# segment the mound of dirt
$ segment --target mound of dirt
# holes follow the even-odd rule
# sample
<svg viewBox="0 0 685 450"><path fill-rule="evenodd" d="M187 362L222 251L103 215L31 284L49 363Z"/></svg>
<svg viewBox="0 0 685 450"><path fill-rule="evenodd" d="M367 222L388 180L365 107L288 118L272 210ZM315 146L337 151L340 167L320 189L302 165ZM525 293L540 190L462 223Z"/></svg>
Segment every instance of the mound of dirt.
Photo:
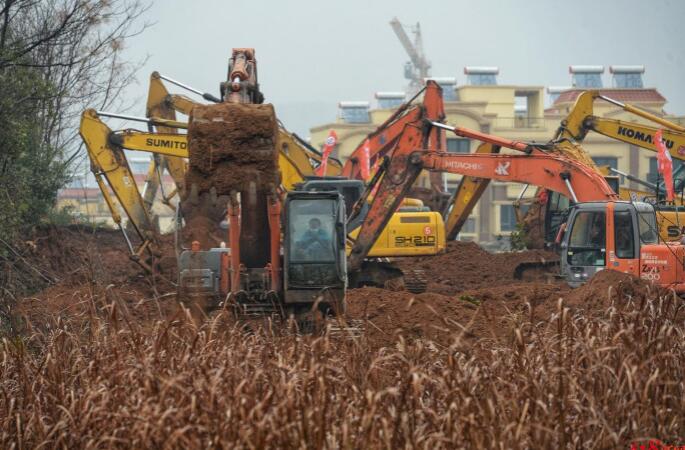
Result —
<svg viewBox="0 0 685 450"><path fill-rule="evenodd" d="M21 257L21 269L30 276L34 285L32 290L21 289L23 298L17 303L15 312L26 317L34 324L46 323L59 317L83 315L90 312L95 302L101 306L116 299L136 317L158 317L162 306L151 300L175 292L175 288L169 280L176 280L176 258L168 256L163 259L162 275L153 278L145 276L142 269L129 258L128 249L121 232L109 229L80 226L58 227L51 226L37 229L19 250ZM165 251L173 255L173 236L166 236L162 244Z"/></svg>
<svg viewBox="0 0 685 450"><path fill-rule="evenodd" d="M668 290L652 283L629 274L611 270L603 270L594 275L589 282L571 292L567 297L567 304L572 307L593 308L604 308L610 305L613 300L642 302L647 299L665 295L670 295Z"/></svg>
<svg viewBox="0 0 685 450"><path fill-rule="evenodd" d="M518 262L549 256L545 251L491 254L472 243L452 242L444 255L403 261L406 265L424 270L432 279L427 293L417 295L407 292L373 288L352 289L348 293L348 318L365 323L365 335L373 347L394 345L400 335L407 339L427 339L445 347L456 343L465 349L495 341L507 341L513 338L514 329L523 322L535 323L546 320L556 311L559 297L574 312L596 315L604 313L608 307L642 303L659 296L672 294L660 287L630 275L608 270L599 272L591 281L579 288L572 290L562 281L524 282L512 280L514 267ZM119 231L81 227L56 228L48 227L37 231L20 250L25 270L35 273L37 292L19 300L16 311L35 324L46 324L58 317L82 317L86 323L89 316L114 303L142 322L172 316L179 312L175 297L175 287L168 280L175 280L176 264L173 254L173 236L163 236L161 245L170 252L162 260L164 277L149 278L129 259L126 243Z"/></svg>
<svg viewBox="0 0 685 450"><path fill-rule="evenodd" d="M559 259L557 255L551 252L540 250L500 253L489 253L473 242L452 241L448 243L446 252L440 255L416 258L402 258L396 262L403 271L422 270L428 279L428 291L445 295L452 295L470 289L507 285L518 282L514 277L514 271L517 265L524 262L541 262ZM555 282L547 273L539 272L536 277L527 280L542 283Z"/></svg>
<svg viewBox="0 0 685 450"><path fill-rule="evenodd" d="M544 320L549 311L536 307L545 303L553 303L569 289L561 290L557 285L522 285L471 290L456 296L448 296L434 293L414 294L371 288L354 289L348 292L348 316L353 319L364 320L366 336L376 345L390 345L400 335L407 339L426 339L445 346L458 342L463 346L469 346L478 341L507 340L512 338L517 319L529 319L531 308L535 315L534 320Z"/></svg>
<svg viewBox="0 0 685 450"><path fill-rule="evenodd" d="M195 183L198 195L216 188L216 195L229 195L231 191L242 191L248 188L249 182L254 181L258 189L264 189L269 186L276 187L279 183L278 152L276 146L278 127L273 105L267 104L249 104L224 103L220 104L195 107L191 113L188 130L189 144L189 168L186 178L186 184L190 190Z"/></svg>

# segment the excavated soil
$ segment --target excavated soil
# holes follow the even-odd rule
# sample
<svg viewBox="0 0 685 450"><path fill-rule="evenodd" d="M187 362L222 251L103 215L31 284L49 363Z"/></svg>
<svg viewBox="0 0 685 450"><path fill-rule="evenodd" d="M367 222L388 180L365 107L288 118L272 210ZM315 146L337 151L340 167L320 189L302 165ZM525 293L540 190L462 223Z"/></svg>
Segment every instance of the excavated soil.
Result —
<svg viewBox="0 0 685 450"><path fill-rule="evenodd" d="M522 321L544 321L557 312L559 298L573 311L583 310L588 314L599 314L610 308L671 294L663 289L629 275L611 271L602 271L583 287L572 290L564 283L549 277L531 282L513 280L513 268L518 262L543 259L554 255L542 251L490 254L473 243L452 242L445 254L434 257L399 261L403 268L422 268L431 280L426 293L419 294L375 288L353 289L349 291L347 318L363 323L366 338L372 346L393 345L399 336L409 339L427 339L438 345L469 348L477 343L484 345L495 340L512 340L515 327ZM152 278L144 275L139 267L128 258L126 246L121 234L116 231L78 227L58 228L40 229L20 250L26 270L40 272L41 285L37 292L18 301L15 312L39 326L60 317L81 316L86 324L89 315L115 304L143 322L173 316L180 313L175 298L175 261L171 253L162 259L163 276ZM162 244L173 249L173 236L165 236Z"/></svg>
<svg viewBox="0 0 685 450"><path fill-rule="evenodd" d="M416 295L406 292L396 292L375 288L352 289L348 296L348 314L351 318L364 321L367 339L379 345L392 345L400 335L405 339L424 339L443 346L455 345L459 348L466 349L477 343L483 347L494 341L509 341L513 339L516 328L525 322L536 323L546 321L559 311L559 300L563 298L563 304L572 314L582 312L587 316L601 316L610 306L620 309L632 302L639 304L648 300L673 294L650 283L627 274L607 270L599 273L587 284L575 290L561 284L523 283L466 290L454 295L443 295L430 292Z"/></svg>
<svg viewBox="0 0 685 450"><path fill-rule="evenodd" d="M535 199L529 208L523 220L522 228L526 238L526 247L530 249L543 249L545 246L544 225L546 205Z"/></svg>
<svg viewBox="0 0 685 450"><path fill-rule="evenodd" d="M198 241L203 249L218 247L221 241L226 241L226 233L218 226L226 217L226 213L230 192L239 192L244 203L250 192L252 200L274 191L280 183L276 143L278 126L273 106L269 104L245 104L223 103L218 105L196 106L191 113L188 130L189 144L189 167L186 178L187 191L183 193L181 210L186 223L183 234L183 245L189 248L193 241ZM243 204L243 219L247 220L249 214L260 216L253 221L243 224L244 229L252 229L251 222L265 223L265 206L252 208ZM264 230L253 230L263 235ZM252 242L253 246L261 244Z"/></svg>
<svg viewBox="0 0 685 450"><path fill-rule="evenodd" d="M428 291L448 295L452 295L465 290L477 288L509 285L520 282L514 279L514 271L517 265L526 262L540 262L558 260L558 256L551 252L540 250L500 253L489 253L473 242L453 241L449 242L445 253L434 256L414 258L403 258L398 261L398 266L405 272L416 270L422 271L428 280ZM548 272L540 272L532 275L528 281L533 281L539 283L550 283L554 281Z"/></svg>
<svg viewBox="0 0 685 450"><path fill-rule="evenodd" d="M123 236L119 231L78 226L64 227L48 227L37 229L17 250L21 255L21 259L13 264L16 269L31 276L32 286L8 286L22 292L33 290L17 302L15 311L35 325L47 323L60 317L86 316L98 308L114 301L140 319L159 318L162 313L175 309L175 305L159 300L171 296L176 291L172 281L176 279L176 266L173 247L173 236L165 236L162 244L166 253L161 260L161 274L153 278L144 275L142 268L130 259Z"/></svg>
<svg viewBox="0 0 685 450"><path fill-rule="evenodd" d="M223 103L219 104L195 107L191 113L188 131L189 141L189 170L186 177L186 184L190 190L195 183L199 194L209 192L213 187L216 191L216 195L229 195L231 191L242 191L248 188L249 182L255 182L257 189L275 188L279 183L278 154L276 146L278 127L273 105L267 104L247 104Z"/></svg>

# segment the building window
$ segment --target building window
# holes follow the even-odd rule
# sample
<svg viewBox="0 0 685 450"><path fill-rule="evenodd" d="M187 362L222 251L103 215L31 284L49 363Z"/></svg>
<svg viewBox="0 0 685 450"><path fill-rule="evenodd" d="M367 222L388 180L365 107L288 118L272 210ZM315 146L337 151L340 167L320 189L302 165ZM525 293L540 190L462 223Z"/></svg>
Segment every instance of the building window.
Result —
<svg viewBox="0 0 685 450"><path fill-rule="evenodd" d="M496 85L497 83L496 78L496 74L469 74L467 78L468 84L473 85Z"/></svg>
<svg viewBox="0 0 685 450"><path fill-rule="evenodd" d="M404 98L379 98L378 101L378 107L381 109L394 109L398 107L403 104L404 100Z"/></svg>
<svg viewBox="0 0 685 450"><path fill-rule="evenodd" d="M451 83L447 84L439 84L442 89L443 93L443 100L446 101L457 101L457 97L455 87L455 85Z"/></svg>
<svg viewBox="0 0 685 450"><path fill-rule="evenodd" d="M573 86L580 88L602 88L601 73L589 73L579 72L573 74Z"/></svg>
<svg viewBox="0 0 685 450"><path fill-rule="evenodd" d="M369 123L369 114L368 107L343 107L340 109L342 120L346 123Z"/></svg>
<svg viewBox="0 0 685 450"><path fill-rule="evenodd" d="M647 181L651 183L656 183L657 179L661 178L659 173L658 172L658 165L657 158L655 157L650 157L649 160L649 171L647 175Z"/></svg>
<svg viewBox="0 0 685 450"><path fill-rule="evenodd" d="M517 224L516 217L513 205L510 204L506 205L500 205L500 232L510 232L515 230Z"/></svg>
<svg viewBox="0 0 685 450"><path fill-rule="evenodd" d="M643 88L643 84L642 77L641 73L614 73L614 81L615 87L620 88Z"/></svg>
<svg viewBox="0 0 685 450"><path fill-rule="evenodd" d="M472 234L476 233L476 219L473 217L469 217L466 221L462 227L461 232L461 233L466 234Z"/></svg>
<svg viewBox="0 0 685 450"><path fill-rule="evenodd" d="M470 139L462 138L448 138L447 141L447 153L470 153Z"/></svg>
<svg viewBox="0 0 685 450"><path fill-rule="evenodd" d="M596 165L601 167L605 166L609 166L609 167L614 169L618 169L617 162L617 158L615 157L595 157L593 156L592 158Z"/></svg>
<svg viewBox="0 0 685 450"><path fill-rule="evenodd" d="M647 175L647 181L651 183L657 183L655 182L663 183L663 178L658 171L658 163L656 157L650 157L649 162L649 171ZM677 188L679 180L683 178L681 166L685 164L684 160L673 159L672 161L674 177L674 182Z"/></svg>

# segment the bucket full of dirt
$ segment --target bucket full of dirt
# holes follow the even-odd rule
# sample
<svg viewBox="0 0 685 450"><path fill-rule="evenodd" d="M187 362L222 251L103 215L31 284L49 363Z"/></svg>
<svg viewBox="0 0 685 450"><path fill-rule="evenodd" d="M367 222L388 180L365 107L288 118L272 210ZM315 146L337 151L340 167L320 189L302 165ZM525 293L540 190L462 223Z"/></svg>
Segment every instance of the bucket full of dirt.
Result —
<svg viewBox="0 0 685 450"><path fill-rule="evenodd" d="M278 126L273 106L269 104L253 104L223 103L221 104L194 107L191 113L188 130L189 146L189 168L186 178L187 185L191 190L194 183L198 194L209 192L213 187L218 195L229 195L231 191L246 191L251 181L255 183L257 190L266 190L279 185L278 152L276 146Z"/></svg>

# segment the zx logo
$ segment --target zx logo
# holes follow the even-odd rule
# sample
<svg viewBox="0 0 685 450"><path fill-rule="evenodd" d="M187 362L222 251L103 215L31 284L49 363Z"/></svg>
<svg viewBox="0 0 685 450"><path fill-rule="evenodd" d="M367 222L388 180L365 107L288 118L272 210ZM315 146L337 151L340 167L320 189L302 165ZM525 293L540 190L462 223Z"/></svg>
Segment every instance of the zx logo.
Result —
<svg viewBox="0 0 685 450"><path fill-rule="evenodd" d="M495 170L495 174L502 176L509 175L509 168L511 163L509 162L500 162Z"/></svg>

